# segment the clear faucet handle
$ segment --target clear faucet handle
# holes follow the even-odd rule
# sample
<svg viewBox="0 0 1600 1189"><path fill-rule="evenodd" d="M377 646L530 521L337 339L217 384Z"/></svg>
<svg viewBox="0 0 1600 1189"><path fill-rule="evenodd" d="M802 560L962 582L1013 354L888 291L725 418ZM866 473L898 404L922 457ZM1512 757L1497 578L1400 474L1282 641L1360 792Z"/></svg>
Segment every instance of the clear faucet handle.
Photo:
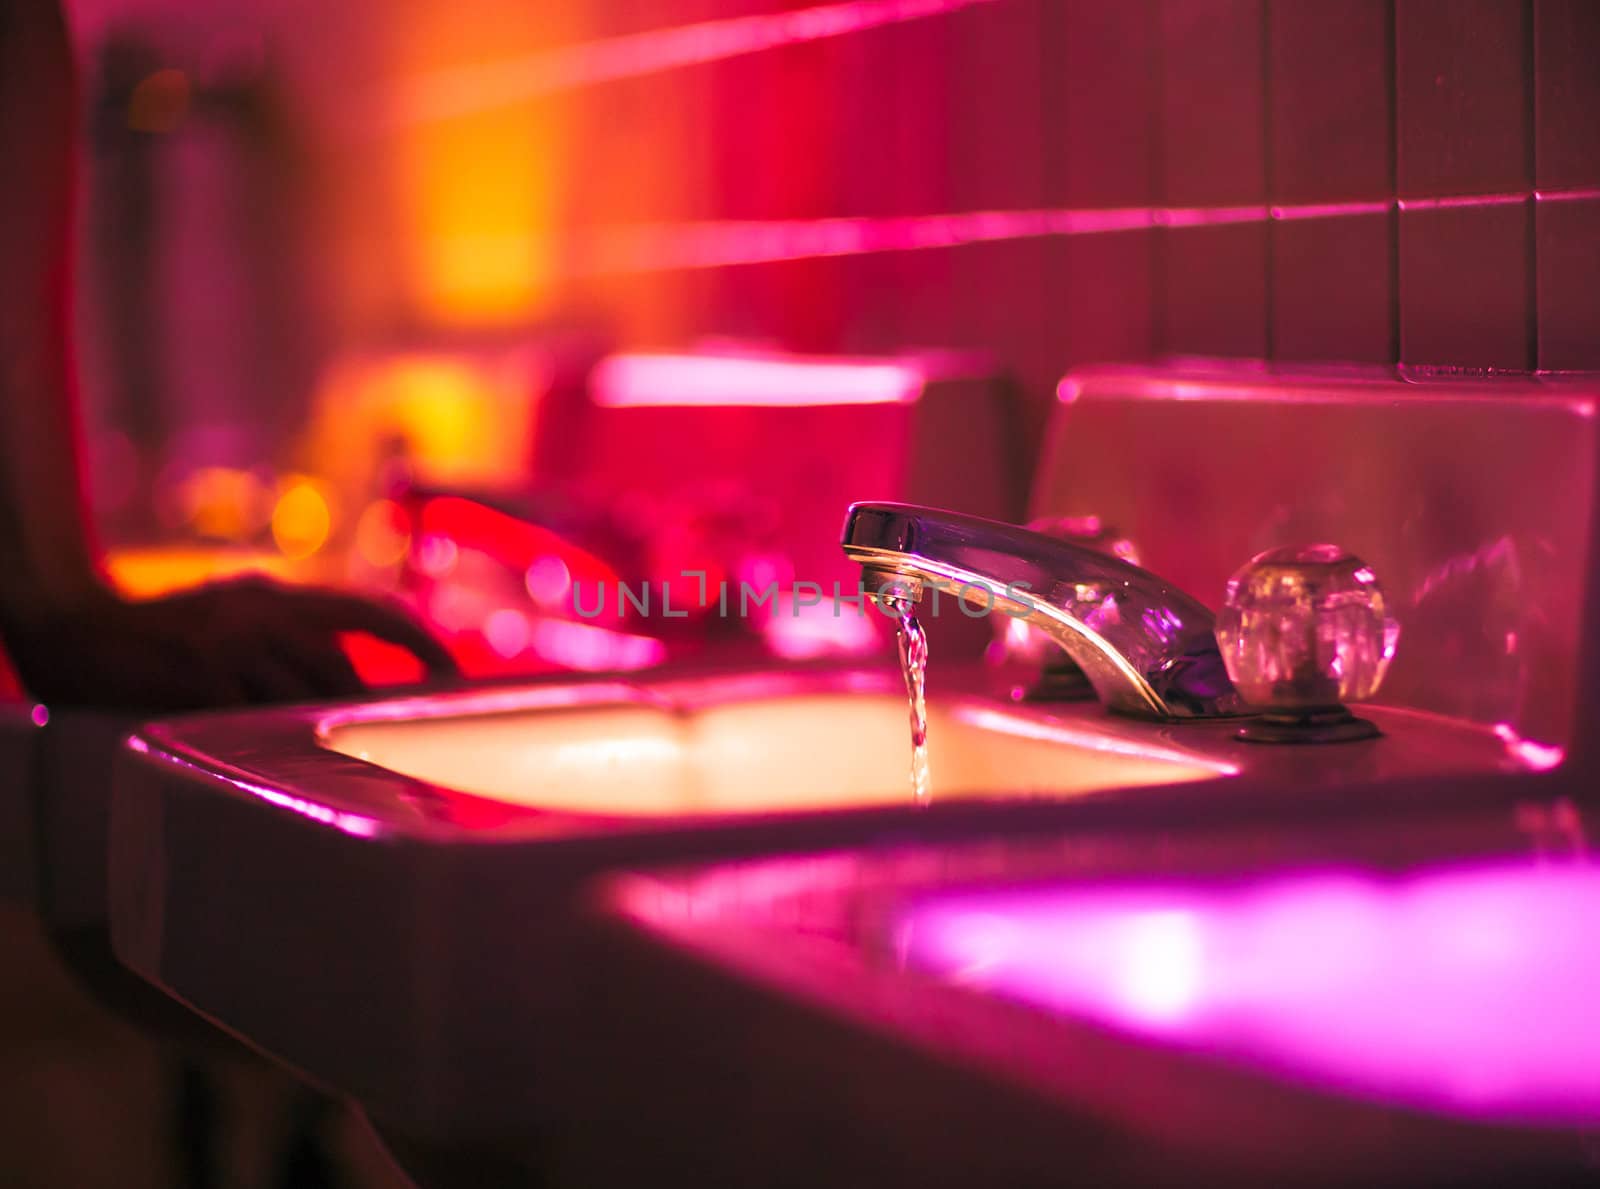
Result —
<svg viewBox="0 0 1600 1189"><path fill-rule="evenodd" d="M1385 596L1371 569L1361 559L1333 544L1277 548L1258 555L1231 577L1216 625L1216 636L1229 677L1243 699L1264 715L1264 724L1247 728L1242 737L1278 741L1310 741L1313 735L1343 739L1369 737L1377 730L1350 716L1343 703L1370 699L1383 682L1397 642L1398 626L1388 615Z"/></svg>

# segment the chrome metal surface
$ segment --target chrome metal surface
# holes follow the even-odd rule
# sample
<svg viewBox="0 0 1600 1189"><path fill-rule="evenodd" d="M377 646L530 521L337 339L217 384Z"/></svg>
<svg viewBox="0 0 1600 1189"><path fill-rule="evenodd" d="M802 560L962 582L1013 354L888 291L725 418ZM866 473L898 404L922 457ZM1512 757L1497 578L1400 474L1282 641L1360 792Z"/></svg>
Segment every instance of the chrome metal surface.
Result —
<svg viewBox="0 0 1600 1189"><path fill-rule="evenodd" d="M1212 613L1169 582L1132 564L1067 540L1016 526L914 505L861 503L851 506L841 541L846 556L862 566L869 593L888 592L920 601L926 588L960 597L1044 631L1076 660L1107 708L1139 717L1162 719L1217 717L1241 713L1242 704L1228 679L1215 639Z"/></svg>
<svg viewBox="0 0 1600 1189"><path fill-rule="evenodd" d="M1047 634L1008 616L995 616L990 647L985 654L1011 697L1044 702L1091 700L1096 697L1093 686L1068 653L1055 644ZM1025 524L1031 530L1062 539L1139 566L1140 562L1135 544L1096 516L1034 519Z"/></svg>
<svg viewBox="0 0 1600 1189"><path fill-rule="evenodd" d="M1189 363L1177 367L1091 368L1065 379L1029 509L1032 516L1100 516L1139 544L1140 562L1210 606L1220 605L1228 578L1247 557L1294 542L1336 541L1366 560L1383 582L1389 614L1401 624L1400 644L1381 693L1382 703L1472 720L1577 767L1600 771L1600 733L1582 729L1600 695L1594 624L1600 623L1600 584L1596 584L1596 458L1600 456L1600 377L1410 377L1379 369L1276 372L1256 366Z"/></svg>

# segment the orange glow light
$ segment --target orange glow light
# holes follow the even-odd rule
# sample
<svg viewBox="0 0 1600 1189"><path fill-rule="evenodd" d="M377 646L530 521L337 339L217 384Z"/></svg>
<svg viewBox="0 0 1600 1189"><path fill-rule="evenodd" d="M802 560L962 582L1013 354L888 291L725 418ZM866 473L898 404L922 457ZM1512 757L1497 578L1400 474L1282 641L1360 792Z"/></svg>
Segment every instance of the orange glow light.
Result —
<svg viewBox="0 0 1600 1189"><path fill-rule="evenodd" d="M482 357L412 352L374 357L353 356L335 363L320 388L304 455L307 466L336 485L353 502L368 503L372 477L383 469L385 444L403 443L406 463L418 480L432 484L501 484L519 480L525 471L535 408L545 383L538 361L529 351L513 351Z"/></svg>
<svg viewBox="0 0 1600 1189"><path fill-rule="evenodd" d="M355 546L361 558L374 568L385 569L397 565L403 560L410 546L411 536L409 518L404 508L394 501L383 499L373 502L363 511L356 527Z"/></svg>
<svg viewBox="0 0 1600 1189"><path fill-rule="evenodd" d="M164 547L143 549L112 549L105 558L105 565L113 585L126 597L137 600L155 598L204 583L255 574L264 574L278 579L291 580L299 577L292 562L279 554L267 551L184 547Z"/></svg>
<svg viewBox="0 0 1600 1189"><path fill-rule="evenodd" d="M538 313L550 298L556 263L551 256L563 190L562 163L570 161L570 110L548 106L478 112L408 130L395 144L396 195L401 207L412 302L425 321L452 326L511 325ZM516 0L484 0L465 9L458 5L413 5L389 25L396 86L446 67L495 58L529 37L531 23L541 36L558 40L579 35L582 6L542 6L538 22L529 22L527 5Z"/></svg>
<svg viewBox="0 0 1600 1189"><path fill-rule="evenodd" d="M196 471L183 482L179 495L184 517L194 531L204 537L225 540L240 540L253 535L264 523L268 496L260 479L249 471L224 467L205 467Z"/></svg>
<svg viewBox="0 0 1600 1189"><path fill-rule="evenodd" d="M326 500L316 486L305 480L287 482L273 510L271 525L274 540L284 555L292 559L305 558L317 552L327 540L332 524L330 511Z"/></svg>

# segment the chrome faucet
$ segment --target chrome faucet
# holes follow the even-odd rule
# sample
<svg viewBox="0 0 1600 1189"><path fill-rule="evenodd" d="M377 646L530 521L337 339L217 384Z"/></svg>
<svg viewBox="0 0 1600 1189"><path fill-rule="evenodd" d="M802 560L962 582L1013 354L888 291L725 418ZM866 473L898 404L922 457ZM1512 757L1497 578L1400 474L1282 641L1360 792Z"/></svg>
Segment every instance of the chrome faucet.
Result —
<svg viewBox="0 0 1600 1189"><path fill-rule="evenodd" d="M1052 637L1079 665L1105 707L1125 714L1164 720L1223 717L1250 713L1231 684L1214 635L1214 616L1204 606L1152 573L1109 555L1022 527L925 507L885 503L857 503L849 508L841 541L846 556L862 566L864 589L879 601L920 602L927 588L1024 620Z"/></svg>

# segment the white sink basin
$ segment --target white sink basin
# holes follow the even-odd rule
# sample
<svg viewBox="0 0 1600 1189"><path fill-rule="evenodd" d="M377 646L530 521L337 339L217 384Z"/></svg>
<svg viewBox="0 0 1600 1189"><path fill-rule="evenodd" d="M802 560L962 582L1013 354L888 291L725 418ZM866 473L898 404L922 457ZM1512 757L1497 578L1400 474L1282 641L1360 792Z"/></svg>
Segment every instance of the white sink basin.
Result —
<svg viewBox="0 0 1600 1189"><path fill-rule="evenodd" d="M468 699L463 712L408 719L356 719L327 727L324 744L334 751L431 784L504 803L552 812L639 818L757 814L910 805L908 712L904 694L871 691L872 679L862 674L857 692L782 688L746 700L702 701L715 687L675 704L667 697L634 697L596 704L474 712ZM934 701L929 710L930 793L935 801L1027 795L1068 796L1099 789L1165 784L1230 775L1232 764L1154 741L1145 743L1052 721L1050 716L968 700Z"/></svg>

